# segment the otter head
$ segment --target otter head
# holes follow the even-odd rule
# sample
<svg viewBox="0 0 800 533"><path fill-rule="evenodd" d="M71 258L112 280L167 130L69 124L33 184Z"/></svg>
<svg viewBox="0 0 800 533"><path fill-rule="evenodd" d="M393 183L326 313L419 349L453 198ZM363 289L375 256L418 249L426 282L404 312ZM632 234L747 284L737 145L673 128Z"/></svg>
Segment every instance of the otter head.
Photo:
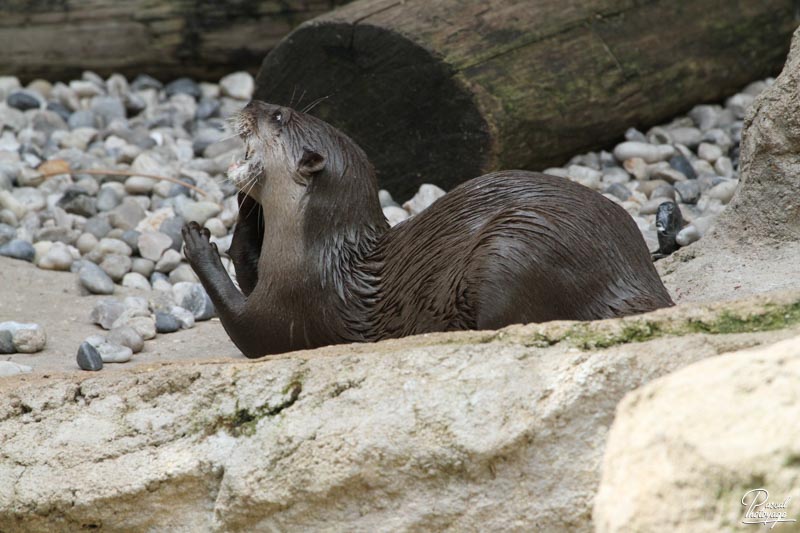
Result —
<svg viewBox="0 0 800 533"><path fill-rule="evenodd" d="M377 183L374 170L365 153L349 137L320 119L290 108L252 100L237 116L236 128L245 145L245 157L229 168L228 175L238 188L249 195L263 206L280 206L280 209L302 210L308 213L307 218L330 225L343 222L349 225L363 223L383 225L385 221L377 196Z"/></svg>

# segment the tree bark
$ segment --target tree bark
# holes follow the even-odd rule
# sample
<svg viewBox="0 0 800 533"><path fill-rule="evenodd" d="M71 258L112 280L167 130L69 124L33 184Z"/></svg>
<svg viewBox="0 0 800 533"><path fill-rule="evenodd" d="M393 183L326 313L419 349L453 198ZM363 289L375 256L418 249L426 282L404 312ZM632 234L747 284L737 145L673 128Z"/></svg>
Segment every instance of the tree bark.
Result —
<svg viewBox="0 0 800 533"><path fill-rule="evenodd" d="M303 21L328 11L347 0L238 0L227 2L190 0L11 0L0 3L0 74L17 76L23 79L39 77L55 80L71 79L89 68L104 76L114 72L131 75L144 72L162 79L169 80L184 75L202 79L214 79L238 69L256 70L267 52L293 28Z"/></svg>
<svg viewBox="0 0 800 533"><path fill-rule="evenodd" d="M360 0L304 24L282 41L265 59L257 80L256 97L274 103L297 106L327 96L313 112L348 133L366 150L378 170L382 186L405 198L422 182L434 182L446 188L491 170L517 168L540 170L579 152L610 145L630 126L648 127L689 109L693 104L716 101L751 81L776 73L783 63L796 22L793 0L437 0Z"/></svg>

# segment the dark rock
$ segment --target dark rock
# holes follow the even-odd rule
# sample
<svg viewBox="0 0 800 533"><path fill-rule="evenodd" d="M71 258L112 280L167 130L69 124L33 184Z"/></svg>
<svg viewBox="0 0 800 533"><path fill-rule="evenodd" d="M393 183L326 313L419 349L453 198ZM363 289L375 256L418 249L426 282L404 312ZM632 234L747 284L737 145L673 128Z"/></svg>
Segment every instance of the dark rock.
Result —
<svg viewBox="0 0 800 533"><path fill-rule="evenodd" d="M24 89L20 89L11 92L6 99L7 106L23 111L31 109L37 109L41 107L42 101L40 97L35 93Z"/></svg>
<svg viewBox="0 0 800 533"><path fill-rule="evenodd" d="M103 361L100 354L96 348L87 342L83 342L80 346L77 355L77 364L82 370L93 371L100 371L103 367Z"/></svg>
<svg viewBox="0 0 800 533"><path fill-rule="evenodd" d="M18 239L13 239L0 247L0 256L10 257L16 259L24 260L32 263L35 255L35 250L33 246L30 242Z"/></svg>
<svg viewBox="0 0 800 533"><path fill-rule="evenodd" d="M686 157L679 153L675 155L669 159L669 165L674 169L680 172L688 178L691 179L695 179L697 176L695 171L693 167L689 161Z"/></svg>
<svg viewBox="0 0 800 533"><path fill-rule="evenodd" d="M74 187L70 187L65 192L61 199L58 201L57 205L69 213L76 214L87 218L92 217L97 214L97 200L82 189Z"/></svg>
<svg viewBox="0 0 800 533"><path fill-rule="evenodd" d="M5 330L0 330L0 354L10 354L17 353L13 343L13 337L12 332Z"/></svg>

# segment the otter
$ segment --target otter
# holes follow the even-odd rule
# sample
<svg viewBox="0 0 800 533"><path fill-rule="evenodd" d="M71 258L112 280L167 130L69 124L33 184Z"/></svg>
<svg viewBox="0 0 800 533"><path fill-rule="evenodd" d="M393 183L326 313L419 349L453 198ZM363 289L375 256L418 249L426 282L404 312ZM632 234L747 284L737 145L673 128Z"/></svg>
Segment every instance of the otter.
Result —
<svg viewBox="0 0 800 533"><path fill-rule="evenodd" d="M626 211L597 192L564 178L520 170L495 172L462 183L418 215L390 228L379 205L376 174L365 153L350 138L319 118L285 107L253 100L238 116L235 123L245 146L244 159L232 165L228 174L239 190L240 210L229 250L239 287L231 280L207 231L195 223L184 226L185 255L216 307L223 326L235 345L249 358L340 343L367 342L431 332L476 329L496 329L511 324L560 320L593 320L646 312L673 304L654 267L642 235Z"/></svg>

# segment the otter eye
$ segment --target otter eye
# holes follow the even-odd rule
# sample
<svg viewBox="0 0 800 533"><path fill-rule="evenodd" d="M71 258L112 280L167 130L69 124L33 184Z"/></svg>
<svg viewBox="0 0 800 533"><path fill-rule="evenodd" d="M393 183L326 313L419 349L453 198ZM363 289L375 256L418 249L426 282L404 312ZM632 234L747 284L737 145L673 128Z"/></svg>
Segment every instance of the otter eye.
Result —
<svg viewBox="0 0 800 533"><path fill-rule="evenodd" d="M278 110L279 111L275 111L272 115L272 119L276 122L281 123L283 118L283 116L282 112Z"/></svg>

